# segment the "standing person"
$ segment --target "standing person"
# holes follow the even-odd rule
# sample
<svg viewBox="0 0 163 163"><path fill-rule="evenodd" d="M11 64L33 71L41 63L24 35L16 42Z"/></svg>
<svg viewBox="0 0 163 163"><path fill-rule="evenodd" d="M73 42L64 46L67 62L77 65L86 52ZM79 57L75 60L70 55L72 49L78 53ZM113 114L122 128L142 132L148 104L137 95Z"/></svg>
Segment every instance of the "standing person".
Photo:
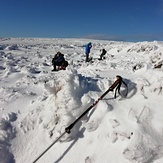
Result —
<svg viewBox="0 0 163 163"><path fill-rule="evenodd" d="M100 56L99 60L105 59L104 55L108 52L104 49L102 49L102 52Z"/></svg>
<svg viewBox="0 0 163 163"><path fill-rule="evenodd" d="M52 64L54 68L52 71L57 71L56 66L63 66L65 62L66 62L67 62L66 68L68 66L68 62L67 61L65 61L64 55L60 52L57 52L52 60Z"/></svg>
<svg viewBox="0 0 163 163"><path fill-rule="evenodd" d="M86 45L85 50L86 58L85 62L89 62L90 60L89 56L90 50L92 47L92 43L90 42Z"/></svg>

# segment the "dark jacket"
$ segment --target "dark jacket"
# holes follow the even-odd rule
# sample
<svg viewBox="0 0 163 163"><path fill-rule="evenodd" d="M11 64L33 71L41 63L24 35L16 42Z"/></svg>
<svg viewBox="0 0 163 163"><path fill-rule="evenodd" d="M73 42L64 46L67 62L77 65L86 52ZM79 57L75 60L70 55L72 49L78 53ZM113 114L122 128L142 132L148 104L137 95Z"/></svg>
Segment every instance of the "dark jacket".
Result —
<svg viewBox="0 0 163 163"><path fill-rule="evenodd" d="M52 60L52 64L60 62L61 63L65 61L64 55L62 54L58 54L60 55L56 54Z"/></svg>
<svg viewBox="0 0 163 163"><path fill-rule="evenodd" d="M104 49L102 49L102 53L101 54L102 56L106 54L108 52Z"/></svg>

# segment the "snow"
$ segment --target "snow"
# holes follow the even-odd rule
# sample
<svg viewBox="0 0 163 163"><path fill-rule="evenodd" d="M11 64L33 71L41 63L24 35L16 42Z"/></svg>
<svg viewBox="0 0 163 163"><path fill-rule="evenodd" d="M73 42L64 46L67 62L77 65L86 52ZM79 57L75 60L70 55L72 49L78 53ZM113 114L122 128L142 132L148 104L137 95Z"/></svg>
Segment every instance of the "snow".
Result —
<svg viewBox="0 0 163 163"><path fill-rule="evenodd" d="M66 128L73 122L97 100L114 83L116 75L121 75L128 86L128 94L126 98L119 95L114 99L114 92L110 92L77 123L72 129L70 134L67 133L46 152L37 162L42 163L58 162L65 163L126 163L163 163L163 99L162 89L163 85L163 42L119 42L99 40L73 39L10 38L1 38L0 41L0 163L27 163L32 162L60 136L64 133ZM66 59L69 63L68 69L55 72L51 72L52 68L51 61L54 55L58 51L64 54ZM90 54L93 58L93 63L85 63L84 47L88 42L92 42L93 46ZM101 61L98 60L102 48L107 49L106 59ZM121 90L122 94L126 89Z"/></svg>

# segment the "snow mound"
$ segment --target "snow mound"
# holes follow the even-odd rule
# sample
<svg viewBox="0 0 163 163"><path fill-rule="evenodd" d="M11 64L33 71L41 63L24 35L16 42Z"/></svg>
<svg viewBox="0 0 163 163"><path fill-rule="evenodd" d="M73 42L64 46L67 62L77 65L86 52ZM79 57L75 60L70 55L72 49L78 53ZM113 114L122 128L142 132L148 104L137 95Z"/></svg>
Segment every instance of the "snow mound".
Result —
<svg viewBox="0 0 163 163"><path fill-rule="evenodd" d="M10 114L2 115L4 118L1 118L0 121L0 157L1 155L0 160L1 163L5 163L14 162L14 157L10 150L10 148L9 148L11 144L10 143L11 140L16 136L16 132L14 127L12 126L11 122L15 121L17 118L15 117L17 117L15 113L8 113Z"/></svg>

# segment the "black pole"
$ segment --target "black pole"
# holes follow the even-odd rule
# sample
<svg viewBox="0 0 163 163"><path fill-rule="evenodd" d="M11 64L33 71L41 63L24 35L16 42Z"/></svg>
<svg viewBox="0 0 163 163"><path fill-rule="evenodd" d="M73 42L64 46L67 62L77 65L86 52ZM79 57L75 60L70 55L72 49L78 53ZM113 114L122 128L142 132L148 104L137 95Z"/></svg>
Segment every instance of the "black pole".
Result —
<svg viewBox="0 0 163 163"><path fill-rule="evenodd" d="M45 148L47 149L43 151L45 152L43 152L31 163L36 163L49 149L62 137L67 133L65 132L61 134L48 148Z"/></svg>
<svg viewBox="0 0 163 163"><path fill-rule="evenodd" d="M67 127L65 128L65 132L60 135L48 148L37 157L33 163L36 163L49 149L63 136L67 133L69 134L71 131L71 130L76 123L86 114L95 106L96 106L99 101L111 91L113 91L114 88L118 85L120 81L118 80L116 80L113 84L105 93L101 95L102 96L97 99L99 100L97 100L84 112L71 124Z"/></svg>
<svg viewBox="0 0 163 163"><path fill-rule="evenodd" d="M122 79L122 77L118 75L117 76L116 75L117 79L107 91L102 95L101 96L101 97L97 99L99 100L97 100L84 112L82 113L84 114L82 114L71 124L66 128L65 127L65 132L70 133L71 131L71 130L76 123L86 114L88 113L86 112L89 112L102 98L103 100L104 95L105 97L107 93L108 94L109 91L113 91L115 89L113 88L119 87L120 90L121 82L123 82ZM127 87L126 83L125 84Z"/></svg>
<svg viewBox="0 0 163 163"><path fill-rule="evenodd" d="M97 99L99 100L97 100L84 112L71 124L66 128L65 129L66 132L69 133L71 132L71 130L76 123L86 114L95 106L96 106L97 103L105 96L106 96L106 95L110 90L111 92L110 88L99 98Z"/></svg>

